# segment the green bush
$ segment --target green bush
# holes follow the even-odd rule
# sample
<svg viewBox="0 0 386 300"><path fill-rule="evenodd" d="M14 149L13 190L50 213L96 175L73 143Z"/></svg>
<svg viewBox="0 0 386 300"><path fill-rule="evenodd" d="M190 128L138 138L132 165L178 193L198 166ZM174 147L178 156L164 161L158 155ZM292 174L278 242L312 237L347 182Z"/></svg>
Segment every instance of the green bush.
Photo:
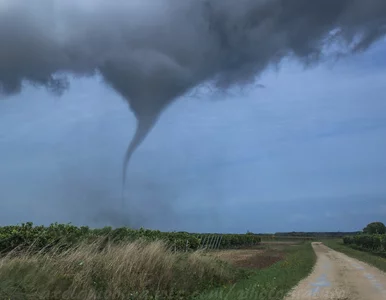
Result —
<svg viewBox="0 0 386 300"><path fill-rule="evenodd" d="M348 236L343 238L343 240L344 244L349 245L355 246L358 248L365 250L377 252L386 252L386 235L384 234L358 234L360 235L352 236Z"/></svg>
<svg viewBox="0 0 386 300"><path fill-rule="evenodd" d="M381 222L373 222L369 224L368 224L363 230L364 233L369 234L386 234L386 226Z"/></svg>
<svg viewBox="0 0 386 300"><path fill-rule="evenodd" d="M262 240L257 235L249 234L222 234L219 240L219 235L209 234L196 234L184 232L162 232L158 230L153 230L143 229L135 230L130 228L124 227L114 229L110 227L106 227L98 229L92 229L86 226L79 227L69 224L61 224L55 223L48 226L35 226L30 222L19 225L0 227L0 252L5 253L11 251L23 250L36 251L48 250L55 246L60 246L60 249L66 249L82 241L95 241L96 238L103 236L109 241L113 243L143 239L148 241L163 240L174 250L194 250L198 249L203 241L211 237L212 243L216 237L220 248L235 248L243 246L249 246L258 244Z"/></svg>

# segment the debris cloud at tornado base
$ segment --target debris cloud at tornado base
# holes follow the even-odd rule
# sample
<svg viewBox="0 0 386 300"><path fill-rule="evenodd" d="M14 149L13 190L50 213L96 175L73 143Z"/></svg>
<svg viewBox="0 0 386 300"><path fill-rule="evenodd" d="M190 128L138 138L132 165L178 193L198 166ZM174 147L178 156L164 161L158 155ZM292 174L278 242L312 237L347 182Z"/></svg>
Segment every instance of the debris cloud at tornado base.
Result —
<svg viewBox="0 0 386 300"><path fill-rule="evenodd" d="M7 96L21 92L24 82L43 86L60 96L69 86L66 76L92 76L98 73L118 93L126 100L137 121L137 129L126 152L123 169L123 181L125 181L126 168L132 155L153 127L163 110L176 99L194 88L206 83L221 91L236 85L243 86L252 82L265 70L273 65L277 65L285 58L295 59L306 65L318 63L332 56L348 55L366 50L374 43L386 35L386 0L239 0L202 0L194 1L160 0L105 1L101 0L42 0L37 3L26 0L0 0L0 94ZM324 51L330 46L334 51Z"/></svg>

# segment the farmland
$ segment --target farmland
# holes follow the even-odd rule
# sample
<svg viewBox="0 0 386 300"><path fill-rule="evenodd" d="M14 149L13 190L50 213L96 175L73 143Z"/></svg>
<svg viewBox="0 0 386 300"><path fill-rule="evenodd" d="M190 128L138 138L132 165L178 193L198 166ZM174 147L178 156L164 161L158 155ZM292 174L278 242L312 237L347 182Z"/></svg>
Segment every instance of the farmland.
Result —
<svg viewBox="0 0 386 300"><path fill-rule="evenodd" d="M361 234L363 235L358 235L351 237L345 237L343 240L344 244L360 250L369 251L375 254L386 257L386 235L384 234Z"/></svg>
<svg viewBox="0 0 386 300"><path fill-rule="evenodd" d="M141 229L136 230L124 227L114 229L107 227L100 229L92 229L86 226L80 227L68 224L59 224L55 223L48 226L35 226L30 222L15 226L10 226L0 227L0 252L5 252L15 250L28 249L29 251L47 249L54 247L65 249L74 245L80 242L91 242L101 238L105 239L107 243L114 243L135 241L139 239L150 242L151 241L161 240L174 250L179 251L183 250L187 251L196 250L201 247L232 248L243 246L250 246L258 244L262 238L252 234L201 234L182 232L163 232L156 230Z"/></svg>
<svg viewBox="0 0 386 300"><path fill-rule="evenodd" d="M261 242L261 237L251 233L243 234L204 234L181 232L163 232L143 229L135 230L127 228L107 228L96 229L56 223L46 227L27 223L16 226L0 227L0 248L1 252L0 275L0 299L27 299L89 299L212 299L214 295L245 292L244 287L257 280L262 284L258 288L252 284L253 292L262 292L276 284L281 291L287 290L311 270L315 258L309 243L303 240L279 242L265 241ZM294 272L295 276L287 276L286 272ZM302 261L300 257L308 258Z"/></svg>
<svg viewBox="0 0 386 300"><path fill-rule="evenodd" d="M221 299L298 299L297 293L308 293L313 280L323 272L340 284L342 270L350 270L349 259L343 253L386 271L386 260L381 257L385 250L384 243L385 235L377 233L306 233L256 234L249 232L242 234L163 232L157 230L103 227L99 228L79 227L69 224L61 224L55 223L48 226L36 226L30 222L18 225L0 227L0 299L24 300L41 299L57 300L62 299L144 299L193 299L198 300ZM351 278L353 285L363 285L363 281L357 283L350 272L345 278ZM333 266L329 272L323 271L323 261ZM350 294L353 287L345 286L338 290ZM369 272L378 273L369 266L362 266ZM319 245L318 240L322 240L325 245ZM334 264L329 258L334 257Z"/></svg>

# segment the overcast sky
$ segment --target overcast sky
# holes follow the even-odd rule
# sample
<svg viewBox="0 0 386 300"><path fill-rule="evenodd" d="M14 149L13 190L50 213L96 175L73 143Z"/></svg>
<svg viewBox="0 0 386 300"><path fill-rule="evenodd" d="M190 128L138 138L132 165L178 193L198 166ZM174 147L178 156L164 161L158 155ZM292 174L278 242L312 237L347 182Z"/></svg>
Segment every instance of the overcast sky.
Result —
<svg viewBox="0 0 386 300"><path fill-rule="evenodd" d="M265 71L258 82L266 87L257 86L235 91L228 95L213 95L204 91L198 95L184 96L167 109L147 138L134 155L128 171L126 197L130 203L123 214L126 224L164 230L178 230L214 232L339 231L361 230L370 221L386 221L386 58L386 41L381 41L365 53L334 63L328 63L306 70L293 62L285 62L279 70ZM0 225L31 221L35 223L68 222L90 226L121 225L122 215L120 203L121 172L123 156L135 127L135 118L124 101L98 77L71 79L71 88L60 97L55 97L44 89L27 86L21 93L0 101Z"/></svg>

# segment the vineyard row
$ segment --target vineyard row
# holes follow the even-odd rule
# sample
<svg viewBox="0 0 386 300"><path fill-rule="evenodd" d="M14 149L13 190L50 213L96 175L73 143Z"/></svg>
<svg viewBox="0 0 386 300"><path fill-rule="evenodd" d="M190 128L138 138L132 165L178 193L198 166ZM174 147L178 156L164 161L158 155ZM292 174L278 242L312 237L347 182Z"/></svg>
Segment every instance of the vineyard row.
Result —
<svg viewBox="0 0 386 300"><path fill-rule="evenodd" d="M0 227L0 252L5 253L17 249L22 250L39 251L43 249L49 249L53 247L66 249L81 242L92 242L102 238L107 242L117 243L125 241L132 241L140 239L148 241L163 240L174 250L196 250L203 247L215 245L216 249L233 248L256 245L261 242L261 238L251 233L243 234L204 234L181 232L162 232L158 230L139 229L135 230L130 228L124 227L114 229L110 227L106 227L98 229L93 229L86 226L79 227L69 224L61 224L55 223L48 226L35 226L30 222L19 225Z"/></svg>
<svg viewBox="0 0 386 300"><path fill-rule="evenodd" d="M381 254L385 254L386 256L386 235L384 234L359 234L359 235L344 237L343 242L347 245L354 246L361 249L374 252Z"/></svg>

